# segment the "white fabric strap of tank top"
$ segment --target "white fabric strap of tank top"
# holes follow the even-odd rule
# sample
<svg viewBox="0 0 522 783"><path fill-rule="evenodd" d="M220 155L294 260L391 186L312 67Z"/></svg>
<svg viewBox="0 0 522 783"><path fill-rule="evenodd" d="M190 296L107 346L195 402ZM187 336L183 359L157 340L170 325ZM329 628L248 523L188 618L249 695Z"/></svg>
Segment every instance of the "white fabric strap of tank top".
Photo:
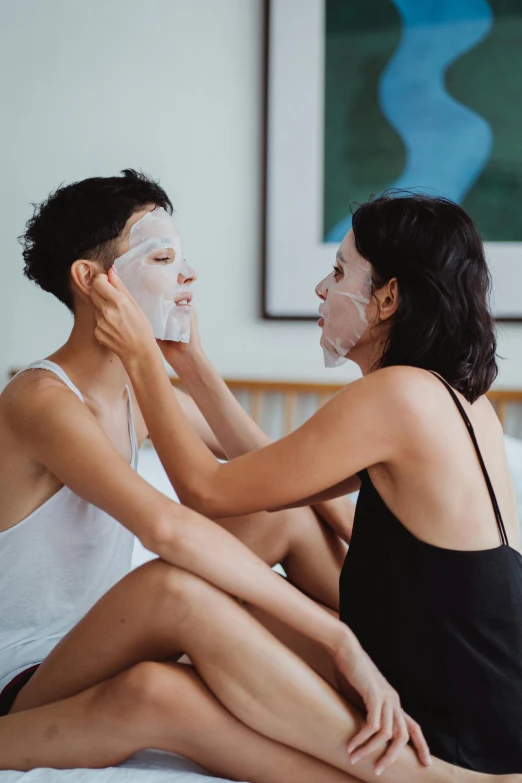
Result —
<svg viewBox="0 0 522 783"><path fill-rule="evenodd" d="M83 395L70 379L61 367L47 358L33 363L18 373L18 375L29 370L44 369L53 373L63 381L70 390L74 392L83 403L85 403ZM127 384L125 388L127 392L128 406L128 411L129 435L131 446L131 466L136 469L139 446L136 433L132 404L132 395L129 387Z"/></svg>
<svg viewBox="0 0 522 783"><path fill-rule="evenodd" d="M63 381L70 390L74 392L83 403L85 402L83 396L77 387L72 382L62 368L57 364L50 360L44 359L33 363L16 374L18 375L29 370L44 369L54 373L56 375Z"/></svg>
<svg viewBox="0 0 522 783"><path fill-rule="evenodd" d="M127 391L128 405L129 437L130 435L131 449L131 465L136 468L137 466L137 460L139 448L134 419L132 397L130 388L127 384L125 387Z"/></svg>

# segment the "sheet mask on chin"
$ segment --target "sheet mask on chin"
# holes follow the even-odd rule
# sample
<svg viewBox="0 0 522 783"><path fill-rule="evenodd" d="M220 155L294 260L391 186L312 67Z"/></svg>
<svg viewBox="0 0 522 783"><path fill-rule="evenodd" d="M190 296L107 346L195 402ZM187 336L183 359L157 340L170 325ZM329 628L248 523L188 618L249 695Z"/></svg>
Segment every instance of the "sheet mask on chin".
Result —
<svg viewBox="0 0 522 783"><path fill-rule="evenodd" d="M129 235L129 251L115 260L115 265L120 277L147 317L153 328L154 334L157 339L188 343L190 339L190 305L178 307L173 300L181 294L189 291L188 287L180 284L178 280L180 273L186 278L195 276L194 271L189 267L182 255L181 240L172 218L163 208L156 208L145 215L132 226ZM167 263L152 260L151 253L161 257L161 251L174 251L174 259Z"/></svg>
<svg viewBox="0 0 522 783"><path fill-rule="evenodd" d="M348 360L348 354L358 342L367 328L366 309L371 297L372 284L371 265L366 259L358 258L342 264L344 274L341 280L335 281L335 269L315 289L320 293L328 291L326 299L319 307L320 316L324 319L324 323L321 340L325 367L330 368L340 366Z"/></svg>

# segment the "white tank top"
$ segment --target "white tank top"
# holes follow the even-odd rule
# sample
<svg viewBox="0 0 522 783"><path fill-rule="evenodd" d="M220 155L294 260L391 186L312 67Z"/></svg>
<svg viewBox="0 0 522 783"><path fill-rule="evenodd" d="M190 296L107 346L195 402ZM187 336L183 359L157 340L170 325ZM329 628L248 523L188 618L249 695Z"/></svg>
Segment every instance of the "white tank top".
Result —
<svg viewBox="0 0 522 783"><path fill-rule="evenodd" d="M111 587L130 571L135 536L111 516L84 500L65 486L21 522L0 533L0 692L11 679L26 668L43 660L63 637ZM22 372L33 369L46 369L55 374L84 402L83 396L60 367L50 360L43 360L32 364ZM127 386L129 433L132 449L131 467L137 468L138 446L133 419L130 392Z"/></svg>

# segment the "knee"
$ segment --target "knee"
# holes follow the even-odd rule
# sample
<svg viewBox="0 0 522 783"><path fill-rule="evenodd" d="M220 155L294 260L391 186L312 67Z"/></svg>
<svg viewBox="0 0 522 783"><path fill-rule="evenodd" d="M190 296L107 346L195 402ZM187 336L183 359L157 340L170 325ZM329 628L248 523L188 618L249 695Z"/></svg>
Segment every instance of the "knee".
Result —
<svg viewBox="0 0 522 783"><path fill-rule="evenodd" d="M321 521L310 507L304 507L302 508L285 510L282 514L281 523L289 553L304 540L308 539L311 536L316 536L322 525Z"/></svg>
<svg viewBox="0 0 522 783"><path fill-rule="evenodd" d="M208 592L216 589L199 577L159 559L146 564L134 572L135 578L139 580L139 590L146 596L152 611L161 613L166 611L178 621L197 605L208 599Z"/></svg>
<svg viewBox="0 0 522 783"><path fill-rule="evenodd" d="M193 723L192 716L197 719L198 713L201 719L201 695L204 688L200 680L190 666L168 664L151 661L143 661L121 673L106 683L101 697L105 707L117 720L136 725L145 722L152 726L157 720L161 723L168 721L171 727L179 716L183 726L190 727Z"/></svg>
<svg viewBox="0 0 522 783"><path fill-rule="evenodd" d="M164 665L151 661L142 661L117 675L105 683L102 696L106 703L112 707L115 712L127 715L140 712L161 702L164 696L165 678Z"/></svg>

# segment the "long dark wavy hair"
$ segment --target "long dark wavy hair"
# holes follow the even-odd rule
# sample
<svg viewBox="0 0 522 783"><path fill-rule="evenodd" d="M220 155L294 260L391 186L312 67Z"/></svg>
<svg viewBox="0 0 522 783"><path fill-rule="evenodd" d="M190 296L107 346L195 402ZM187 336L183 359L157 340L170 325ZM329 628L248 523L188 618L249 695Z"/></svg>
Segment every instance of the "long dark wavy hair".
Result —
<svg viewBox="0 0 522 783"><path fill-rule="evenodd" d="M372 264L373 290L378 290L392 278L398 278L399 304L391 324L382 355L373 369L397 365L408 365L435 371L441 375L471 403L489 390L498 373L494 322L490 309L491 278L485 257L482 239L472 220L462 208L448 199L401 191L389 191L360 205L353 214L353 230L357 251Z"/></svg>

